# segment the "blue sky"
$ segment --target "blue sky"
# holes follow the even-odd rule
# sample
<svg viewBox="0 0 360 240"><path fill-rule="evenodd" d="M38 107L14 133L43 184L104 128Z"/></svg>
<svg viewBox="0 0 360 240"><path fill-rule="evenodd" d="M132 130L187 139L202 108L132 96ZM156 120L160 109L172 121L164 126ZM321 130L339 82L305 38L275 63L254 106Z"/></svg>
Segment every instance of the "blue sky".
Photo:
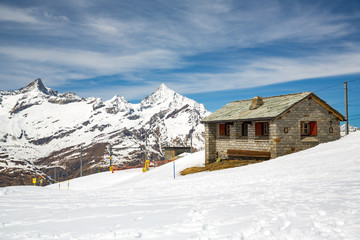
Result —
<svg viewBox="0 0 360 240"><path fill-rule="evenodd" d="M305 91L313 91L343 113L343 82L349 80L350 124L360 126L360 16L360 4L359 0L333 1L185 1L136 1L93 1L89 0L35 1L0 0L0 90L17 89L40 77L46 85L61 92L72 91L83 97L96 96L107 100L116 94L124 96L127 100L135 102L154 91L162 83L182 94L203 103L208 110L214 111L230 101L251 98L256 95L268 96Z"/></svg>

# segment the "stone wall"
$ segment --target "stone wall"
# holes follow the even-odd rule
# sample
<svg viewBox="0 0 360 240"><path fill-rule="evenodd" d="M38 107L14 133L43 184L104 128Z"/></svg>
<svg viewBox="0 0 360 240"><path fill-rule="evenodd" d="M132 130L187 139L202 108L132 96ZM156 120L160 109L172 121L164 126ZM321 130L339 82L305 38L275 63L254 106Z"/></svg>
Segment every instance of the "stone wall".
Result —
<svg viewBox="0 0 360 240"><path fill-rule="evenodd" d="M215 161L217 157L227 158L227 150L230 149L244 150L263 151L270 152L271 148L270 139L269 137L255 137L255 122L265 122L263 121L255 121L248 125L248 136L242 136L242 122L234 122L230 127L230 136L219 136L219 123L207 123L205 127L205 154L206 164L208 164ZM275 128L272 120L269 125L269 135L271 135Z"/></svg>
<svg viewBox="0 0 360 240"><path fill-rule="evenodd" d="M230 129L230 136L219 136L219 131L216 132L216 147L219 157L226 158L228 149L248 150L259 151L270 151L269 137L264 137L260 138L255 136L255 122L251 122L248 126L248 136L242 136L242 122L234 122ZM216 124L218 130L219 124ZM271 129L271 123L270 126Z"/></svg>
<svg viewBox="0 0 360 240"><path fill-rule="evenodd" d="M265 121L253 121L248 126L248 136L242 136L242 122L234 122L230 127L230 136L219 136L219 123L207 123L205 129L205 149L206 165L215 161L217 157L227 158L227 149L248 150L270 152L272 158L303 150L317 145L324 142L334 141L340 138L340 122L338 118L329 112L314 100L310 99L305 99L276 120L269 120L269 136L259 137L255 136L255 123ZM301 136L301 128L300 126L302 121L317 121L317 136ZM332 133L329 131L332 127Z"/></svg>
<svg viewBox="0 0 360 240"><path fill-rule="evenodd" d="M205 124L205 164L208 164L215 161L216 155L216 139L217 125L215 124Z"/></svg>
<svg viewBox="0 0 360 240"><path fill-rule="evenodd" d="M286 113L282 115L280 119L276 120L276 124L274 134L272 137L275 146L273 147L274 157L280 156L299 151L315 146L321 143L332 141L336 140L340 138L340 122L338 118L329 112L314 100L310 98L304 100ZM300 127L302 121L317 121L317 136L301 136ZM287 128L288 133L285 133L285 128ZM332 127L333 133L329 132Z"/></svg>

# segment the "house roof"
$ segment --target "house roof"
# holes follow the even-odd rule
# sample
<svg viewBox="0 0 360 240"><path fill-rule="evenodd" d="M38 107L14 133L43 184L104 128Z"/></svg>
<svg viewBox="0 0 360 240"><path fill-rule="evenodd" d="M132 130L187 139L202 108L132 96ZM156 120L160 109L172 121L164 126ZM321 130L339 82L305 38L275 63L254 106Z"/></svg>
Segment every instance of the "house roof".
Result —
<svg viewBox="0 0 360 240"><path fill-rule="evenodd" d="M239 121L269 119L274 119L278 117L297 104L308 97L310 97L316 101L322 106L339 118L342 122L345 118L328 104L313 93L311 92L304 92L300 93L269 97L262 98L263 104L255 109L251 110L249 108L254 99L238 101L231 102L226 105L212 114L205 118L200 122L204 123L216 122L233 121Z"/></svg>

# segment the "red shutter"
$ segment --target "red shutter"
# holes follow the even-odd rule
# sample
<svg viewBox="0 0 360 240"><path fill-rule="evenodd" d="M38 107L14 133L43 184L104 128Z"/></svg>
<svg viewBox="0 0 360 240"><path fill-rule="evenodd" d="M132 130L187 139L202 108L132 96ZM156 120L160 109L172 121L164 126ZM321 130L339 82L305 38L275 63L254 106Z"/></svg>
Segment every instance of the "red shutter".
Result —
<svg viewBox="0 0 360 240"><path fill-rule="evenodd" d="M255 135L257 136L261 136L262 134L262 123L255 123Z"/></svg>
<svg viewBox="0 0 360 240"><path fill-rule="evenodd" d="M317 122L310 122L310 135L313 136L317 136Z"/></svg>
<svg viewBox="0 0 360 240"><path fill-rule="evenodd" d="M225 135L225 124L219 124L219 135Z"/></svg>

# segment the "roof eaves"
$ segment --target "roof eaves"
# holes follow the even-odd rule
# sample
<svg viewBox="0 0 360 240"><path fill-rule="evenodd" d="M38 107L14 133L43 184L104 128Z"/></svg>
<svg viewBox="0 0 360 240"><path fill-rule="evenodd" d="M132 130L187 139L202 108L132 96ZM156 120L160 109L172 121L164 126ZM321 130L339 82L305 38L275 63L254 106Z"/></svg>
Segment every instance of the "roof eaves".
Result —
<svg viewBox="0 0 360 240"><path fill-rule="evenodd" d="M202 123L217 123L234 122L238 122L253 121L257 121L272 120L276 118L277 117L265 117L261 118L253 118L239 119L235 119L219 120L202 121L199 122Z"/></svg>

